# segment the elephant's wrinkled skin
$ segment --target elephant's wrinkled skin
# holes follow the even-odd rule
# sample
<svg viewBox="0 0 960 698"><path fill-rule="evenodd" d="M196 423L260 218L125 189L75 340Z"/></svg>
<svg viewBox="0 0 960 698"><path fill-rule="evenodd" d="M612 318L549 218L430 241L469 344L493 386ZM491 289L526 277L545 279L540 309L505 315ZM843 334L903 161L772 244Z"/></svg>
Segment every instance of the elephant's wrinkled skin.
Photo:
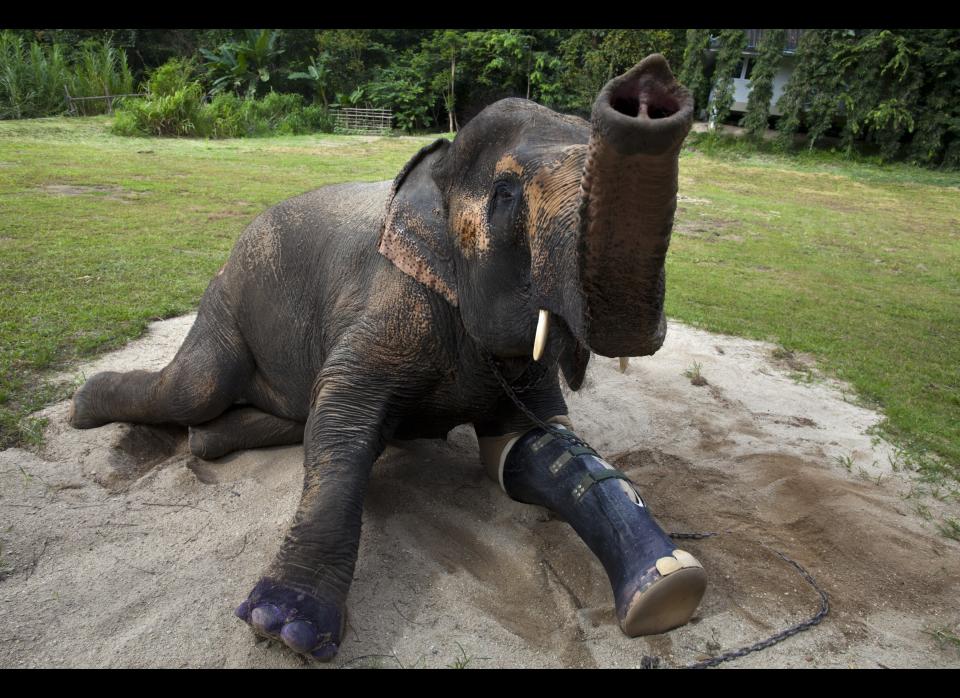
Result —
<svg viewBox="0 0 960 698"><path fill-rule="evenodd" d="M251 222L201 299L198 318L174 360L160 372L101 373L92 377L74 396L71 424L86 429L113 421L190 425L190 449L201 458L215 458L236 449L305 442L305 477L302 501L276 559L236 613L263 634L280 638L297 652L327 659L337 652L358 546L364 493L372 465L390 438L441 437L458 424L472 423L481 437L531 426L499 386L485 358L494 355L508 381L520 377L529 364L539 309L549 310L554 318L541 364L549 369L535 389L524 392L524 403L542 419L567 413L559 385L557 365L574 390L581 384L590 350L610 356L653 354L663 341L663 267L676 201L678 150L691 124L692 102L656 54L607 85L597 98L591 122L558 114L523 99L506 99L485 109L450 142L441 139L417 153L393 182L333 185L284 201Z"/></svg>

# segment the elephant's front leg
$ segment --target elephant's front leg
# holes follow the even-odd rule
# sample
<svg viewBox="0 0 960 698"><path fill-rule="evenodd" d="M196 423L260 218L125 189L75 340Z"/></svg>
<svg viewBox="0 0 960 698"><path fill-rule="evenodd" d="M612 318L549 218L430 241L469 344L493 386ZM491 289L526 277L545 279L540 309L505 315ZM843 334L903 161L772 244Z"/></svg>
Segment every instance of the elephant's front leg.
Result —
<svg viewBox="0 0 960 698"><path fill-rule="evenodd" d="M296 652L321 660L330 659L337 653L344 629L346 599L353 576L359 543L363 500L372 464L384 447L383 424L384 405L364 399L365 392L355 386L325 381L305 427L305 474L302 498L291 527L274 562L243 603L236 610L236 615L249 624L260 634L280 640Z"/></svg>

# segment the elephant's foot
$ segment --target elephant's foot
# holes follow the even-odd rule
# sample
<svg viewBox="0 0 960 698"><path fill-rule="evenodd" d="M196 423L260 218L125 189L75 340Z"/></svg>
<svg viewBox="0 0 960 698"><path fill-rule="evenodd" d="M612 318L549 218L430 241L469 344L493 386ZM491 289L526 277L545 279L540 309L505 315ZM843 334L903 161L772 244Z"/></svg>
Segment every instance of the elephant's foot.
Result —
<svg viewBox="0 0 960 698"><path fill-rule="evenodd" d="M197 457L206 460L211 460L219 458L235 450L228 445L224 443L219 434L199 427L191 426L188 431L188 443L190 452Z"/></svg>
<svg viewBox="0 0 960 698"><path fill-rule="evenodd" d="M89 429L102 426L112 421L97 414L96 406L103 399L100 388L103 381L100 373L85 382L73 395L67 420L70 425L77 429Z"/></svg>
<svg viewBox="0 0 960 698"><path fill-rule="evenodd" d="M328 661L336 655L343 634L345 613L341 605L325 601L317 597L292 588L272 578L264 577L257 584L248 597L235 611L236 615L251 626L258 634L280 641L299 654L322 661Z"/></svg>
<svg viewBox="0 0 960 698"><path fill-rule="evenodd" d="M192 454L202 459L209 460L215 459L236 451L245 449L298 444L303 443L304 423L275 416L253 407L245 406L230 409L211 421L189 428L189 447Z"/></svg>

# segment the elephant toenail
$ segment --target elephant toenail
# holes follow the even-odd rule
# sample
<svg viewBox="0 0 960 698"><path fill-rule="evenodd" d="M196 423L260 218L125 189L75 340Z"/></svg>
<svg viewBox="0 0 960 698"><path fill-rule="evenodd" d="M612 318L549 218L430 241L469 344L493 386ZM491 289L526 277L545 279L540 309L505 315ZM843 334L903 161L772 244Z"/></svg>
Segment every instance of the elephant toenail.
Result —
<svg viewBox="0 0 960 698"><path fill-rule="evenodd" d="M265 633L274 633L281 625L283 618L282 612L275 606L271 604L266 604L255 608L251 613L250 618L251 624L258 630Z"/></svg>
<svg viewBox="0 0 960 698"><path fill-rule="evenodd" d="M318 633L310 622L297 620L284 625L281 633L281 637L285 644L296 651L302 653L307 653L314 649L319 639Z"/></svg>
<svg viewBox="0 0 960 698"><path fill-rule="evenodd" d="M249 621L250 613L250 602L246 600L236 608L234 612L237 617L244 621Z"/></svg>

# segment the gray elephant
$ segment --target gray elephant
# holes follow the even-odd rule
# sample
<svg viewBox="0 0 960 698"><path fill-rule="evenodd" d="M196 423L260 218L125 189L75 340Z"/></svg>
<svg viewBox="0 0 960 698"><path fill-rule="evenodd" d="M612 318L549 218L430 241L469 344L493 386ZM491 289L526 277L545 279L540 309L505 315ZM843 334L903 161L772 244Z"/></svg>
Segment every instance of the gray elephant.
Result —
<svg viewBox="0 0 960 698"><path fill-rule="evenodd" d="M461 423L475 426L484 465L514 499L548 506L570 523L602 561L610 577L621 626L630 635L660 632L688 621L703 594L706 578L700 565L657 528L632 485L573 433L559 383L559 370L574 391L582 382L590 353L621 357L653 354L664 341L664 264L676 205L678 152L692 122L692 99L674 79L663 57L654 54L602 88L589 123L520 99L505 99L483 110L452 141L439 140L417 153L393 181L324 187L278 204L251 222L202 297L196 321L173 361L160 372L99 373L74 394L70 424L87 429L115 421L188 425L191 452L208 460L239 449L304 442L305 474L301 504L276 558L236 614L261 634L280 639L302 655L329 660L339 647L359 542L362 504L372 466L390 439L439 438Z"/></svg>

